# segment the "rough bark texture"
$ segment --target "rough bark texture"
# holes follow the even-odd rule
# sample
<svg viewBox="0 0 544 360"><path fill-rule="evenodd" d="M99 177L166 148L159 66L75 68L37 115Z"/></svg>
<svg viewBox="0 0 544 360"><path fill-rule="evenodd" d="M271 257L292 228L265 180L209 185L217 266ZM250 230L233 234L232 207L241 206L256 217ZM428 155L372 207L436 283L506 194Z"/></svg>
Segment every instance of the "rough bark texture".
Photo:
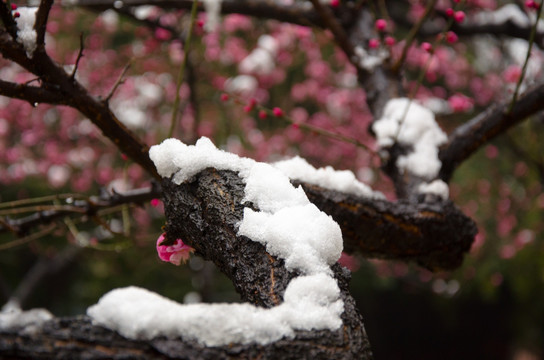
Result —
<svg viewBox="0 0 544 360"><path fill-rule="evenodd" d="M420 203L401 201L395 203L383 200L372 200L321 188L317 186L303 183L303 187L310 200L321 210L333 217L341 225L344 242L344 250L349 253L358 252L367 257L413 261L432 271L452 270L460 266L464 255L469 250L478 229L473 220L466 216L450 201L442 201L438 199L425 199Z"/></svg>
<svg viewBox="0 0 544 360"><path fill-rule="evenodd" d="M251 204L242 204L245 185L235 172L229 171L218 171L214 169L207 169L196 176L194 181L177 186L169 180L162 181L167 222L166 230L168 239L181 238L196 249L197 253L205 259L213 261L231 280L244 301L267 308L274 306L282 302L284 292L290 280L297 275L286 270L282 260L267 253L264 246L243 236L237 236L237 224L242 220L244 206L250 206L255 209ZM262 347L263 352L259 353L264 358L282 358L367 359L371 358L370 348L361 317L348 290L349 272L337 264L333 268L335 277L338 281L345 307L342 317L344 325L338 331L299 331L295 340L287 340L273 344L274 350L270 353L264 350L271 346Z"/></svg>

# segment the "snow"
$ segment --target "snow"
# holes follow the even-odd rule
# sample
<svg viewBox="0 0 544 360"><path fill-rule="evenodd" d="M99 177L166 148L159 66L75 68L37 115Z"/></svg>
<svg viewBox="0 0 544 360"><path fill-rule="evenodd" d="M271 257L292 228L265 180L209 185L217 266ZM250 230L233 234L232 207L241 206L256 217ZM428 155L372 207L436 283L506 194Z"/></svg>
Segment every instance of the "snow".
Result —
<svg viewBox="0 0 544 360"><path fill-rule="evenodd" d="M87 313L95 323L119 332L123 336L133 339L150 339L160 336L195 340L206 346L218 346L235 343L246 344L255 342L264 345L285 338L294 338L294 330L333 329L342 326L340 316L343 311L343 301L339 298L340 292L334 279L324 274L298 277L290 282L284 294L284 302L278 306L268 309L248 304L181 304L144 289L135 287L115 289L104 295L99 302L88 309Z"/></svg>
<svg viewBox="0 0 544 360"><path fill-rule="evenodd" d="M204 6L207 16L206 21L204 25L204 29L209 32L212 32L216 30L220 23L221 4L222 0L203 0Z"/></svg>
<svg viewBox="0 0 544 360"><path fill-rule="evenodd" d="M380 199L386 199L382 192L374 191L367 185L358 181L353 172L348 170L338 171L329 166L317 169L310 164L303 158L296 156L296 157L274 163L273 166L280 170L291 179L300 181L319 186L324 188L367 198Z"/></svg>
<svg viewBox="0 0 544 360"><path fill-rule="evenodd" d="M433 194L438 196L445 200L449 198L449 186L443 181L438 179L428 183L423 183L419 185L418 192L422 194Z"/></svg>
<svg viewBox="0 0 544 360"><path fill-rule="evenodd" d="M17 18L15 20L17 24L17 41L25 47L26 53L29 58L33 58L33 54L37 47L37 34L34 28L36 14L38 7L20 7L16 9L19 13L21 15Z"/></svg>
<svg viewBox="0 0 544 360"><path fill-rule="evenodd" d="M258 82L256 78L250 75L238 75L238 76L227 79L224 86L226 91L232 93L251 94L255 92L258 86Z"/></svg>
<svg viewBox="0 0 544 360"><path fill-rule="evenodd" d="M261 35L258 41L257 47L247 56L241 61L238 67L240 72L243 73L270 74L275 68L275 58L277 54L278 44L275 38L269 35Z"/></svg>
<svg viewBox="0 0 544 360"><path fill-rule="evenodd" d="M383 49L378 49L372 52L368 52L361 46L356 46L354 50L355 52L356 60L362 68L366 70L371 72L377 67L382 65L384 61L389 57L389 53Z"/></svg>
<svg viewBox="0 0 544 360"><path fill-rule="evenodd" d="M193 146L188 146L175 139L166 139L162 144L151 147L150 156L156 167L159 174L164 177L173 177L173 181L178 185L188 180L203 170L210 167L220 170L232 170L238 172L246 184L244 202L251 202L259 208L259 213L246 207L243 219L239 225L239 233L265 245L269 252L286 260L286 265L289 270L298 270L305 274L313 274L319 272L330 272L329 266L339 259L343 245L340 227L331 217L323 213L310 203L301 187L296 188L292 186L288 177L279 170L268 164L259 163L247 158L241 158L234 154L217 149L208 138L203 137Z"/></svg>
<svg viewBox="0 0 544 360"><path fill-rule="evenodd" d="M322 212L313 204L286 207L274 213L263 212L256 212L248 208L244 209L244 217L239 229L239 233L265 245L269 253L284 259L286 268L291 271L298 270L305 274L331 273L330 266L338 260L342 252L342 248L341 237L341 231L338 225L327 215Z"/></svg>
<svg viewBox="0 0 544 360"><path fill-rule="evenodd" d="M195 340L207 346L218 346L236 343L246 344L255 342L263 345L285 338L293 338L295 330L329 329L334 331L342 325L343 302L340 298L340 291L330 268L340 257L342 249L341 230L337 223L310 203L302 189L293 187L288 177L271 165L260 163L217 149L209 139L203 137L193 146L188 146L175 139L168 139L150 149L150 155L161 177L172 177L176 185L189 180L196 174L209 167L237 172L246 184L243 202L252 202L260 211L245 208L243 218L239 225L238 233L266 246L268 252L285 260L286 268L301 275L291 280L286 289L283 303L268 310L249 304L179 304L143 289L132 287L114 290L103 296L96 305L89 308L87 312L96 323L117 331L127 337L135 339L150 339L158 336L177 337Z"/></svg>
<svg viewBox="0 0 544 360"><path fill-rule="evenodd" d="M479 11L474 17L473 21L478 24L482 25L489 24L500 25L509 21L522 28L531 27L534 23L536 15L531 12L529 16L524 12L521 9L517 4L511 3L503 6L494 11ZM539 19L538 27L538 31L544 31L544 21Z"/></svg>
<svg viewBox="0 0 544 360"><path fill-rule="evenodd" d="M23 311L19 308L14 308L8 309L4 308L4 309L0 314L0 329L7 329L31 326L39 326L45 322L49 320L53 319L53 315L49 311L40 308Z"/></svg>
<svg viewBox="0 0 544 360"><path fill-rule="evenodd" d="M407 98L396 98L391 100L385 105L383 116L372 125L380 149L390 147L396 142L405 145L412 146L412 151L406 155L400 156L397 160L397 165L401 171L406 171L410 173L430 180L436 177L441 167L441 163L438 157L438 147L447 141L447 136L440 128L436 122L433 112L412 100Z"/></svg>

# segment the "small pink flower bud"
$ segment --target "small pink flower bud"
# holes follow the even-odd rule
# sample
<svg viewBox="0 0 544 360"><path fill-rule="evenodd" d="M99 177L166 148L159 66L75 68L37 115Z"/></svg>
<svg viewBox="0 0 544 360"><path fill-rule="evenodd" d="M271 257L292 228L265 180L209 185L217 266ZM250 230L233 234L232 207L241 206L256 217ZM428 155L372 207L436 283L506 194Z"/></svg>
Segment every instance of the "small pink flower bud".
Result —
<svg viewBox="0 0 544 360"><path fill-rule="evenodd" d="M222 93L220 97L220 100L224 102L228 101L229 99L229 95L225 93Z"/></svg>
<svg viewBox="0 0 544 360"><path fill-rule="evenodd" d="M455 12L452 8L448 8L446 11L446 15L449 17L453 17L455 13Z"/></svg>
<svg viewBox="0 0 544 360"><path fill-rule="evenodd" d="M17 5L12 3L11 6L11 10L16 10L17 9Z"/></svg>
<svg viewBox="0 0 544 360"><path fill-rule="evenodd" d="M458 36L452 31L448 31L446 34L446 41L450 43L454 43L458 41Z"/></svg>
<svg viewBox="0 0 544 360"><path fill-rule="evenodd" d="M375 23L375 28L379 31L384 31L386 29L387 25L387 21L383 19L377 19Z"/></svg>
<svg viewBox="0 0 544 360"><path fill-rule="evenodd" d="M386 45L389 46L393 46L396 42L395 38L394 38L390 36L386 36L384 40Z"/></svg>
<svg viewBox="0 0 544 360"><path fill-rule="evenodd" d="M463 22L465 18L465 13L462 11L457 11L456 13L455 11L454 17L455 21L459 23Z"/></svg>
<svg viewBox="0 0 544 360"><path fill-rule="evenodd" d="M525 2L525 6L530 9L538 9L538 3L537 5L536 1L532 0L528 0L526 1Z"/></svg>
<svg viewBox="0 0 544 360"><path fill-rule="evenodd" d="M423 42L421 45L421 47L424 51L429 52L429 53L433 51L433 49L432 45L428 42Z"/></svg>
<svg viewBox="0 0 544 360"><path fill-rule="evenodd" d="M260 110L258 115L260 119L264 119L267 118L268 115L266 111L264 110Z"/></svg>
<svg viewBox="0 0 544 360"><path fill-rule="evenodd" d="M123 153L121 155L122 160L127 161L129 159L127 155Z"/></svg>
<svg viewBox="0 0 544 360"><path fill-rule="evenodd" d="M155 198L151 200L150 203L152 207L158 207L160 203L160 200L156 198Z"/></svg>
<svg viewBox="0 0 544 360"><path fill-rule="evenodd" d="M202 20L197 20L197 22L196 23L198 28L203 28L204 26L204 21Z"/></svg>
<svg viewBox="0 0 544 360"><path fill-rule="evenodd" d="M13 15L14 18L16 18L20 17L20 13L19 12L15 12Z"/></svg>
<svg viewBox="0 0 544 360"><path fill-rule="evenodd" d="M297 130L300 128L300 125L296 123L294 123L293 122L292 127Z"/></svg>
<svg viewBox="0 0 544 360"><path fill-rule="evenodd" d="M282 109L278 107L274 107L272 111L274 115L274 116L278 117L282 117L284 114Z"/></svg>
<svg viewBox="0 0 544 360"><path fill-rule="evenodd" d="M378 48L380 43L378 39L372 38L374 39L370 39L368 44L369 48L374 49Z"/></svg>
<svg viewBox="0 0 544 360"><path fill-rule="evenodd" d="M331 0L330 5L331 7L335 8L339 6L340 2L340 0Z"/></svg>

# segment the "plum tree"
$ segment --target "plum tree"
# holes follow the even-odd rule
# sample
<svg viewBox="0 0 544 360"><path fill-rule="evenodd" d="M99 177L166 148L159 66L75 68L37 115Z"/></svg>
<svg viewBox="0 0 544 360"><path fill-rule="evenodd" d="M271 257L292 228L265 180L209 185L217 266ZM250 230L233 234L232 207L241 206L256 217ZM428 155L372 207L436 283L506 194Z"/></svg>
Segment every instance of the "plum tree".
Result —
<svg viewBox="0 0 544 360"><path fill-rule="evenodd" d="M532 241L543 225L534 220L519 221L515 215L518 208L542 208L543 168L534 131L543 125L537 114L544 108L544 88L541 80L542 32L539 26L541 6L536 2L497 4L493 1L318 1L211 0L201 1L79 0L58 4L44 0L36 7L23 7L7 1L0 4L2 68L0 72L0 179L7 187L19 189L18 194L2 193L0 231L7 234L0 250L25 245L50 234L70 239L76 248L110 246L112 233L129 238L130 218L136 219L140 239L149 239L159 197L164 202L166 225L165 247L180 238L227 275L244 301L270 310L280 305L292 279L305 273L289 267L288 259L238 232L247 210L266 212L244 194L245 172L213 162L182 182L176 181L177 171L189 171L183 165L166 172L149 156L149 147L173 136L191 144L203 135L228 152L270 163L296 154L317 165L344 168L353 172L334 172L330 167L317 170L300 158L294 165L277 165L319 210L333 217L342 230L344 252L362 257L412 262L431 272L457 269L472 246L476 251L483 245L487 233L472 220L479 205L474 199L463 199L461 184L451 182L467 159L483 148L490 162L500 150L490 142L505 134L519 182L494 184L481 174L471 183L485 199L492 188L499 193L498 205L485 210L495 216L496 235L504 240L493 255L510 259ZM293 335L268 343L239 343L208 347L194 338L125 338L82 318L41 320L33 327L40 340L27 336L28 324L1 325L0 351L7 356L115 357L244 358L372 358L362 319L348 290L348 273L338 264L329 264L344 305L341 328L297 329ZM11 306L20 307L31 287L54 266L39 271L9 297ZM38 178L47 182L47 197L31 198L28 184ZM77 251L70 247L50 262L60 268ZM377 191L368 190L357 178L372 184Z"/></svg>

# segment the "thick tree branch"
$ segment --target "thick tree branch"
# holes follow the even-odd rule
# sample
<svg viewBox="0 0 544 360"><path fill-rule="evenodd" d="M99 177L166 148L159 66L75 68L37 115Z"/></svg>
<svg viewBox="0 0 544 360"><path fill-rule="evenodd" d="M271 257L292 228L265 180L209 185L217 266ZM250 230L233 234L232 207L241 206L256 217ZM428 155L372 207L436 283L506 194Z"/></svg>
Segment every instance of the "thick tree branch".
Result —
<svg viewBox="0 0 544 360"><path fill-rule="evenodd" d="M264 1L257 1L239 0L233 1L227 0L221 2L221 10L222 14L236 14L252 16L259 18L269 19L306 26L314 26L325 27L319 16L313 9L308 9L299 5L281 5L274 2ZM166 9L184 9L188 10L192 7L193 0L129 0L123 2L123 7L127 8L145 5L151 5ZM76 5L94 10L102 11L113 8L114 0L79 0ZM199 3L198 7L198 11L204 11L203 3Z"/></svg>
<svg viewBox="0 0 544 360"><path fill-rule="evenodd" d="M431 271L452 270L460 266L464 256L469 250L477 231L475 223L461 212L451 201L441 201L420 204L403 201L394 203L384 200L372 200L321 188L311 184L301 183L310 200L321 210L330 215L340 224L344 240L344 250L349 253L359 253L365 257L410 261L414 261Z"/></svg>
<svg viewBox="0 0 544 360"><path fill-rule="evenodd" d="M523 121L528 117L544 109L544 84L540 84L525 92L517 101L510 112L508 112L509 102L498 106L492 107L485 111L479 114L471 120L455 129L450 135L447 143L440 149L439 158L442 162L442 166L439 177L447 182L451 177L455 169L465 160L479 149L482 145L516 125Z"/></svg>
<svg viewBox="0 0 544 360"><path fill-rule="evenodd" d="M37 34L36 43L38 47L44 47L45 43L45 35L47 22L49 13L53 4L54 0L41 0L41 2L36 15L36 19L34 27Z"/></svg>
<svg viewBox="0 0 544 360"><path fill-rule="evenodd" d="M39 87L20 84L0 80L0 95L27 101L31 104L40 103L45 103L57 105L68 105L69 101L66 97L56 91Z"/></svg>

